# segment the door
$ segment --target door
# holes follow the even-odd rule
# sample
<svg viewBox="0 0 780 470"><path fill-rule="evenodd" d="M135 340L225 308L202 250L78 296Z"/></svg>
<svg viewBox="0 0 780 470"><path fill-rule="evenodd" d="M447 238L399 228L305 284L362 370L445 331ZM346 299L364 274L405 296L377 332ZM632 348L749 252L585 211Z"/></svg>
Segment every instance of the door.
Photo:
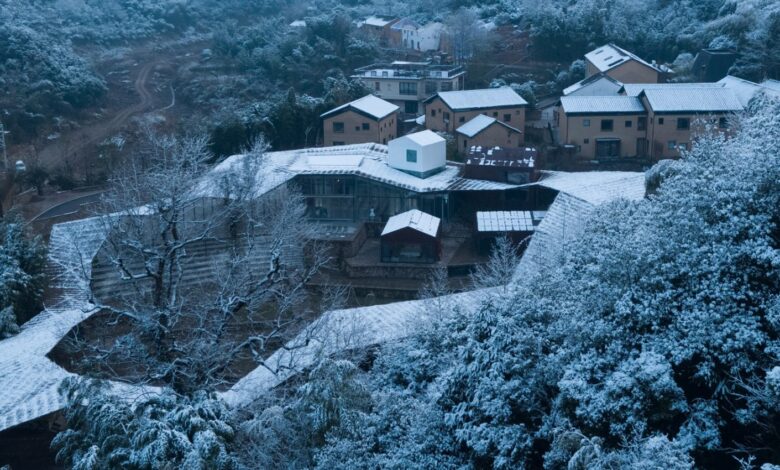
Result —
<svg viewBox="0 0 780 470"><path fill-rule="evenodd" d="M596 157L602 158L605 157L620 157L620 139L596 139Z"/></svg>

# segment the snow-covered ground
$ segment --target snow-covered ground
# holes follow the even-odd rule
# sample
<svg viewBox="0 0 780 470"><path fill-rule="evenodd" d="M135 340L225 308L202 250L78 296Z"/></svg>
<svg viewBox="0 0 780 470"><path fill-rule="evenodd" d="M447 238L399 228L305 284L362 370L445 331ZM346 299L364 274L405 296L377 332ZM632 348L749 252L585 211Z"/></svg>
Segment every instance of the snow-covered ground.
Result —
<svg viewBox="0 0 780 470"><path fill-rule="evenodd" d="M57 391L61 381L72 375L45 357L71 328L95 313L90 300L89 284L91 261L104 240L105 228L100 219L92 218L53 226L50 244L50 263L53 282L62 287L62 298L23 326L19 335L0 342L0 430L29 421L61 409L65 403ZM410 333L409 323L421 314L426 301L422 300L327 312L322 318L289 344L272 355L267 362L251 372L222 396L230 403L236 405L248 402L310 364L318 355L402 338ZM644 197L644 177L642 173L593 172L589 173L549 173L538 185L561 191L534 236L518 269L518 278L540 272L556 264L567 243L584 230L584 221L596 205L621 198L636 200ZM480 294L474 291L449 296L442 300L467 309L476 303Z"/></svg>

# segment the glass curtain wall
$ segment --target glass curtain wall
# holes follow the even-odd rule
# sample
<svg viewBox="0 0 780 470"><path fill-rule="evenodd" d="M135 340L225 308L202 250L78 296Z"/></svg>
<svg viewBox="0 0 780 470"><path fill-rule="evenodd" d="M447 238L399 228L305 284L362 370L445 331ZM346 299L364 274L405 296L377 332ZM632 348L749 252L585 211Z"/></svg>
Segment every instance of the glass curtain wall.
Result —
<svg viewBox="0 0 780 470"><path fill-rule="evenodd" d="M305 198L308 216L313 219L332 221L385 221L392 216L413 209L418 209L438 217L445 221L449 219L449 207L447 194L440 193L430 194L421 194L364 178L352 176L312 175L300 175L295 178L295 183L300 189Z"/></svg>

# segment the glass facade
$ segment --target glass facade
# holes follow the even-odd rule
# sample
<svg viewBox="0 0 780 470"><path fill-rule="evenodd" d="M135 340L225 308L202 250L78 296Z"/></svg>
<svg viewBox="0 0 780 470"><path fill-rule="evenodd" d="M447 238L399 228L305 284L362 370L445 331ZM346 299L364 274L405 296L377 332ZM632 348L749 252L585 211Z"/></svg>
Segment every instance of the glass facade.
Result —
<svg viewBox="0 0 780 470"><path fill-rule="evenodd" d="M300 188L305 199L309 218L327 221L372 221L383 222L392 216L413 209L418 209L440 218L444 221L449 220L449 199L447 193L429 193L423 194L360 177L354 176L314 175L298 175L293 182Z"/></svg>

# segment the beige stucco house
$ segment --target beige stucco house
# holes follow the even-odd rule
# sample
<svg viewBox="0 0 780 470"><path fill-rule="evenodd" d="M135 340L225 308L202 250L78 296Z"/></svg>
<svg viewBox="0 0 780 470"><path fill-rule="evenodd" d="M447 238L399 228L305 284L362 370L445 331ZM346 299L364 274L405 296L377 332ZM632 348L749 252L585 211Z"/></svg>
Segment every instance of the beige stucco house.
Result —
<svg viewBox="0 0 780 470"><path fill-rule="evenodd" d="M528 103L509 87L443 92L438 93L425 100L425 127L435 131L452 133L461 126L479 115L485 115L496 119L509 126L522 131L525 125L525 114Z"/></svg>
<svg viewBox="0 0 780 470"><path fill-rule="evenodd" d="M398 136L398 123L399 107L393 104L372 95L368 95L364 97L333 109L321 115L323 122L323 145L328 146L343 145L372 142L385 144Z"/></svg>
<svg viewBox="0 0 780 470"><path fill-rule="evenodd" d="M504 147L515 148L520 147L524 144L523 132L519 129L509 125L496 118L480 114L456 129L457 148L459 152L466 152L469 148L474 146L489 147Z"/></svg>
<svg viewBox="0 0 780 470"><path fill-rule="evenodd" d="M586 77L603 73L622 83L658 83L662 81L663 71L653 63L649 63L635 55L613 44L608 44L585 54L586 66Z"/></svg>

